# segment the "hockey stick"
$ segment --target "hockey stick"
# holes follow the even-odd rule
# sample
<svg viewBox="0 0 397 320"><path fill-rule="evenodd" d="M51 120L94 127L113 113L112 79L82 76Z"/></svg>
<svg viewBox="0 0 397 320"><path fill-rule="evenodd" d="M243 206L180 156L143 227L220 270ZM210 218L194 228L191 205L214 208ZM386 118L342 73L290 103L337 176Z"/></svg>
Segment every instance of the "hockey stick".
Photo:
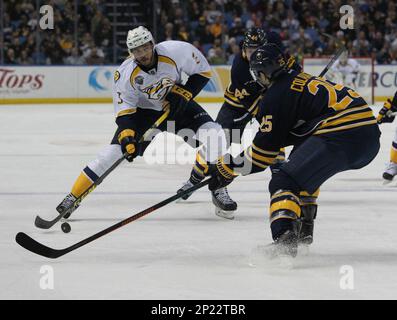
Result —
<svg viewBox="0 0 397 320"><path fill-rule="evenodd" d="M73 245L63 249L54 249L46 246L38 242L23 232L17 234L15 239L17 243L26 249L36 254L49 258L54 259L64 255L81 247L95 240L132 222L164 206L206 185L210 182L211 178L209 178L195 185L190 188L164 200L134 215L111 226Z"/></svg>
<svg viewBox="0 0 397 320"><path fill-rule="evenodd" d="M336 53L328 63L327 65L322 71L319 76L319 77L323 77L329 70L333 65L335 62L345 50L348 50L343 46L341 46Z"/></svg>
<svg viewBox="0 0 397 320"><path fill-rule="evenodd" d="M93 185L88 188L74 201L73 206L74 207L78 206L85 197L89 194L120 164L125 158L129 154L125 153L122 157L115 161L115 163L103 173ZM60 214L52 220L46 220L37 215L35 221L35 226L42 229L49 229L54 225L67 214L70 210L66 210L64 213ZM157 129L160 124L168 117L170 111L169 107L164 113L145 133L141 138L138 143L142 143L150 134L152 134L155 129Z"/></svg>

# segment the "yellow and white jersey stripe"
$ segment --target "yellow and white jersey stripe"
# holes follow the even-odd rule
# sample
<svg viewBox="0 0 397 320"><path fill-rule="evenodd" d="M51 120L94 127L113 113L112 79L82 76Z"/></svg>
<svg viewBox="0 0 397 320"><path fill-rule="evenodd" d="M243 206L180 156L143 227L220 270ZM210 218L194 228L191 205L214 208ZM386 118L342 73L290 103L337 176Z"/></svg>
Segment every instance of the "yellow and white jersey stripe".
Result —
<svg viewBox="0 0 397 320"><path fill-rule="evenodd" d="M322 121L313 134L316 135L332 132L350 129L362 126L376 124L376 119L372 110L369 106L365 104L365 105L349 108L339 112L335 115L329 117Z"/></svg>

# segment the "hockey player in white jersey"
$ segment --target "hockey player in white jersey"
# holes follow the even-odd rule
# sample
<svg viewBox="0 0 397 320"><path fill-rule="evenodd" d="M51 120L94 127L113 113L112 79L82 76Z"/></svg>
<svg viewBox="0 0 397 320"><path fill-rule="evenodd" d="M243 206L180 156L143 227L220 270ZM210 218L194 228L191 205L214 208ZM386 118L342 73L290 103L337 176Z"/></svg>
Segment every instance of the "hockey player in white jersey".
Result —
<svg viewBox="0 0 397 320"><path fill-rule="evenodd" d="M169 126L164 122L159 125L158 130L165 131L170 127L174 127L174 133L184 129L190 129L194 134L192 139L183 138L194 147L204 145L198 153L197 157L204 174L208 174L208 164L216 161L218 157L226 152L226 138L220 125L214 122L205 110L193 100L209 80L211 76L210 66L202 53L189 43L178 41L165 41L155 45L152 35L149 30L141 26L128 32L127 45L131 56L125 60L114 74L113 99L117 129L110 145L106 146L98 155L96 159L92 161L84 168L75 182L71 191L57 207L57 211L67 218L77 207L76 200L118 159L127 152L126 159L131 162L136 156L141 156L151 141L144 141L140 144L140 139L144 134L166 111L171 110L166 121L174 121L174 126ZM186 83L182 85L182 71L188 75ZM218 193L214 192L212 196L216 197ZM220 203L225 200L219 199Z"/></svg>
<svg viewBox="0 0 397 320"><path fill-rule="evenodd" d="M395 136L392 144L390 154L390 160L385 169L383 173L383 178L386 184L391 182L397 174L397 126L396 128ZM379 113L377 119L378 124L385 123L389 123L393 122L397 113L397 91L392 100L388 99L384 104Z"/></svg>
<svg viewBox="0 0 397 320"><path fill-rule="evenodd" d="M356 81L359 71L360 66L356 59L348 58L348 52L346 51L341 54L340 58L336 61L332 67L328 72L326 76L327 79L333 82L342 83L346 86L355 89L357 89Z"/></svg>

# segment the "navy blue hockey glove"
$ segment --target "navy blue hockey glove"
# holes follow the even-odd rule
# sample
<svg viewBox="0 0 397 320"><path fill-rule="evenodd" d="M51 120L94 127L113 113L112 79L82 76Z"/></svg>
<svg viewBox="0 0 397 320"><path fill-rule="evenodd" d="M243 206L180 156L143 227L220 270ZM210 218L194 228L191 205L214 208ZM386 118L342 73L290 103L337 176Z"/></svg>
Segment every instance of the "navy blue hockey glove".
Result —
<svg viewBox="0 0 397 320"><path fill-rule="evenodd" d="M237 175L234 172L232 168L224 162L224 157L221 157L217 162L216 164L210 166L210 170L211 180L209 183L209 190L213 191L219 189L228 185L232 182ZM230 154L225 156L226 157L227 156L231 158Z"/></svg>
<svg viewBox="0 0 397 320"><path fill-rule="evenodd" d="M185 108L187 104L193 97L192 93L184 88L182 85L175 84L167 95L165 99L164 105L164 109L169 107L170 111L169 118L174 118Z"/></svg>

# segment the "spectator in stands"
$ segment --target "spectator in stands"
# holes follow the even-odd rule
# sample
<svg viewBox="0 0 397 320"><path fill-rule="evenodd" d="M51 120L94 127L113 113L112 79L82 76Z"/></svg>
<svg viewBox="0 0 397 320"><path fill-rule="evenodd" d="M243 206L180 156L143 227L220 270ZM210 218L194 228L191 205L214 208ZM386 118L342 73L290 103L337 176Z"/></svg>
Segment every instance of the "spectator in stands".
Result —
<svg viewBox="0 0 397 320"><path fill-rule="evenodd" d="M85 60L80 53L78 48L74 47L73 47L69 56L67 56L64 60L64 64L69 65L82 65L86 63Z"/></svg>
<svg viewBox="0 0 397 320"><path fill-rule="evenodd" d="M15 56L15 52L13 48L9 48L6 53L5 59L5 63L8 64L13 65L18 64L18 62Z"/></svg>
<svg viewBox="0 0 397 320"><path fill-rule="evenodd" d="M208 60L210 64L217 65L221 65L226 64L226 61L225 54L222 48L220 47L216 47L218 48L211 48L209 51L208 56Z"/></svg>
<svg viewBox="0 0 397 320"><path fill-rule="evenodd" d="M96 47L93 47L90 51L90 52L87 58L86 59L86 63L89 65L102 65L104 62L104 58L98 51Z"/></svg>
<svg viewBox="0 0 397 320"><path fill-rule="evenodd" d="M210 31L214 38L215 39L217 39L221 37L223 30L222 16L216 16L215 21L210 27Z"/></svg>
<svg viewBox="0 0 397 320"><path fill-rule="evenodd" d="M165 25L164 37L164 41L171 40L175 39L174 32L174 25L170 22Z"/></svg>
<svg viewBox="0 0 397 320"><path fill-rule="evenodd" d="M370 42L366 39L366 35L364 31L360 31L358 37L358 38L353 41L353 45L355 53L355 55L360 56L368 56L370 52L369 43Z"/></svg>
<svg viewBox="0 0 397 320"><path fill-rule="evenodd" d="M284 45L290 48L291 55L302 56L334 55L336 48L335 43L320 34L325 32L335 36L349 47L354 56L375 56L378 63L394 63L397 43L397 7L395 1L375 0L363 0L355 3L354 31L341 31L339 25L341 15L339 11L341 1L283 0L266 1L260 0L158 0L161 5L158 18L158 41L177 39L192 42L214 61L232 61L246 29L255 26L279 32ZM38 20L39 16L36 1L26 0L3 0L3 43L2 47L4 63L29 63L27 62L54 64L69 63L73 60L80 63L90 56L89 60L107 64L113 60L113 51L119 52L118 43L113 43L112 23L105 11L105 0L78 0L78 20L74 15L74 1L62 0L52 0L47 2L54 7L55 21L54 30L40 30L37 37ZM148 14L146 23L151 24L152 16ZM74 43L74 32L77 32L78 44ZM91 54L91 47L95 47L96 55ZM84 59L79 59L75 54L81 54ZM73 46L78 46L80 50L73 50ZM77 20L77 30L74 29Z"/></svg>
<svg viewBox="0 0 397 320"><path fill-rule="evenodd" d="M202 42L203 47L206 47L211 48L215 39L212 33L211 32L211 26L209 25L207 25L205 31L205 32L199 40L201 44ZM204 49L206 54L209 51L205 49Z"/></svg>
<svg viewBox="0 0 397 320"><path fill-rule="evenodd" d="M181 25L179 28L176 39L182 41L190 42L190 38L189 33L185 25Z"/></svg>
<svg viewBox="0 0 397 320"><path fill-rule="evenodd" d="M234 20L234 22L232 28L230 28L229 33L229 37L233 37L237 39L239 38L242 39L246 30L243 26L242 23L242 21L240 17L236 17Z"/></svg>
<svg viewBox="0 0 397 320"><path fill-rule="evenodd" d="M28 51L25 49L20 52L20 56L17 59L17 64L20 65L33 65L34 62L32 58L28 55Z"/></svg>
<svg viewBox="0 0 397 320"><path fill-rule="evenodd" d="M207 24L206 25L206 20L204 16L200 16L199 21L198 19L198 24L194 31L195 37L195 39L199 40L202 44L203 43L202 39L205 37Z"/></svg>
<svg viewBox="0 0 397 320"><path fill-rule="evenodd" d="M216 18L222 16L222 12L217 8L217 4L216 1L211 1L209 5L208 9L206 13L207 21L208 24L213 24L216 22Z"/></svg>
<svg viewBox="0 0 397 320"><path fill-rule="evenodd" d="M239 55L241 51L239 46L235 44L231 45L231 53L228 58L227 64L231 65L232 64L235 57Z"/></svg>

